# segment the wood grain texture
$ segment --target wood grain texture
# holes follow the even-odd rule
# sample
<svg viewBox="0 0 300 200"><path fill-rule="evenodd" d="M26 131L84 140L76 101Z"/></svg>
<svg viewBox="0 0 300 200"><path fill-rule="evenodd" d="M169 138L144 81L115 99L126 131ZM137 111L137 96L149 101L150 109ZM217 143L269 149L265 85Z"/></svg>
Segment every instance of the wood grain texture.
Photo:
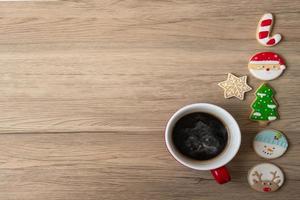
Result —
<svg viewBox="0 0 300 200"><path fill-rule="evenodd" d="M0 135L0 199L79 199L188 199L217 199L221 193L224 199L300 199L300 194L300 120L299 116L300 58L300 3L292 0L273 1L243 0L214 1L136 0L66 0L46 1L0 1ZM254 97L254 91L247 93L245 102L235 99L225 100L217 83L226 79L226 73L231 72L237 75L248 75L247 62L253 53L267 50L276 51L287 60L287 69L282 77L270 83L277 92L275 97L279 104L281 119L271 124L271 128L282 130L289 137L290 147L286 155L273 161L284 170L287 181L280 191L268 195L255 192L248 185L246 179L248 168L262 161L251 148L251 142L256 132L261 129L257 124L249 121L250 104ZM166 150L164 142L164 128L169 117L182 106L197 102L210 102L224 107L236 117L242 129L242 145L239 154L229 165L233 179L231 183L220 186L216 184L208 172L201 172L188 169L175 162ZM277 17L273 33L281 33L285 38L280 44L272 48L266 48L258 44L255 38L256 24L264 12L272 12ZM255 89L261 82L249 76L249 84Z"/></svg>

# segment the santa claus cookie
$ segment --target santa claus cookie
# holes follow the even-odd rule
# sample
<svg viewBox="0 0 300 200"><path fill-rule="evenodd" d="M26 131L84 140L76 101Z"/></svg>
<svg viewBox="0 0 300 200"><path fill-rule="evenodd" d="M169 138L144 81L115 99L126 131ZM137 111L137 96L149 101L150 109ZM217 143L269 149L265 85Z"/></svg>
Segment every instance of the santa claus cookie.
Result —
<svg viewBox="0 0 300 200"><path fill-rule="evenodd" d="M260 52L262 53L258 53L251 57L248 66L250 73L255 77L261 80L271 80L275 79L281 75L286 68L284 60L277 54L272 52Z"/></svg>
<svg viewBox="0 0 300 200"><path fill-rule="evenodd" d="M283 155L286 151L288 147L288 142L285 136L280 132L276 130L268 129L260 132L255 136L253 144L253 147L255 151L260 157L268 159L274 159L279 157Z"/></svg>
<svg viewBox="0 0 300 200"><path fill-rule="evenodd" d="M275 165L270 163L262 163L255 166L251 169L249 170L248 177L248 181L251 187L255 190L261 192L273 192L277 190L283 185L284 181L284 175L281 169Z"/></svg>

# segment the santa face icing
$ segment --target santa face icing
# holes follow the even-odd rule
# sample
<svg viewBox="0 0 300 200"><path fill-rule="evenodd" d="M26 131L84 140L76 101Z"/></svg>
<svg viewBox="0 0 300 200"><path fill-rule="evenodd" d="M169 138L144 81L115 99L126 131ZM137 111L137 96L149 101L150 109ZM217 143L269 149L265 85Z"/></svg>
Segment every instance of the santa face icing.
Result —
<svg viewBox="0 0 300 200"><path fill-rule="evenodd" d="M285 69L286 68L284 60L277 54L272 52L260 52L262 53L258 53L251 57L248 66L250 73L255 77L262 80L271 80L275 79L281 75Z"/></svg>
<svg viewBox="0 0 300 200"><path fill-rule="evenodd" d="M286 137L280 132L276 130L263 130L257 134L254 140L253 146L256 153L260 156L267 159L272 159L277 158L281 156L286 152L288 145L288 143Z"/></svg>

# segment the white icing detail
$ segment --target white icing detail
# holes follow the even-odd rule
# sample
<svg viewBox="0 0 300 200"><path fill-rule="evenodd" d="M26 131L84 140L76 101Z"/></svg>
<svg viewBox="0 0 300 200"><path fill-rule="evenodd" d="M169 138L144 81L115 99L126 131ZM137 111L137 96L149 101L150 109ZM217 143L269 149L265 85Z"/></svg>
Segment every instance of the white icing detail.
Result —
<svg viewBox="0 0 300 200"><path fill-rule="evenodd" d="M261 80L271 80L275 79L280 76L283 72L285 70L281 69L273 69L269 71L268 71L261 69L262 70L256 69L249 69L250 73L255 77Z"/></svg>
<svg viewBox="0 0 300 200"><path fill-rule="evenodd" d="M272 104L271 105L269 104L268 103L267 107L272 109L276 108L276 105Z"/></svg>
<svg viewBox="0 0 300 200"><path fill-rule="evenodd" d="M268 13L264 14L262 18L261 17L262 21L267 19L271 19L272 20L273 19L273 15L271 13Z"/></svg>
<svg viewBox="0 0 300 200"><path fill-rule="evenodd" d="M269 31L270 27L271 26L265 26L261 27L259 31L261 32L264 31Z"/></svg>
<svg viewBox="0 0 300 200"><path fill-rule="evenodd" d="M257 61L259 60L252 61L252 60L248 63L253 64L262 64L260 65L274 64L274 65L279 64L279 61L271 60L265 60Z"/></svg>
<svg viewBox="0 0 300 200"><path fill-rule="evenodd" d="M285 68L286 70L286 66L284 65L280 65L280 69L284 70Z"/></svg>
<svg viewBox="0 0 300 200"><path fill-rule="evenodd" d="M277 117L275 116L270 116L269 115L268 120L272 121L277 119Z"/></svg>
<svg viewBox="0 0 300 200"><path fill-rule="evenodd" d="M261 113L257 112L254 112L253 115L256 116L261 116Z"/></svg>
<svg viewBox="0 0 300 200"><path fill-rule="evenodd" d="M261 97L261 98L267 95L263 93L257 93L257 95ZM261 101L261 100L260 99L260 101Z"/></svg>

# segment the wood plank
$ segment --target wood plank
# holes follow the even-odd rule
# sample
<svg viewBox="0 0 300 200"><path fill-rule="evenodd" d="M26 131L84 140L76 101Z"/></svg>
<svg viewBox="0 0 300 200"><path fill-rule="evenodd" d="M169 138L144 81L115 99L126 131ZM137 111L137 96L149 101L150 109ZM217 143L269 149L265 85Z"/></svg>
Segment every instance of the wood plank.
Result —
<svg viewBox="0 0 300 200"><path fill-rule="evenodd" d="M240 198L257 197L261 197L261 193L257 193L251 190L246 182L245 173L251 165L262 162L249 147L253 134L244 135L244 141L240 153L229 166L233 176L232 182L223 186L218 186L208 172L200 172L183 167L170 157L163 143L161 132L146 131L142 138L139 131L123 131L116 132L51 133L13 134L2 134L0 142L1 180L0 188L2 192L0 198L7 199L37 199L41 197L49 199L78 199L89 198L93 199L106 198L110 199L125 198L141 199L146 198L160 199L164 198L171 199L177 198L182 199L195 198L215 199L216 192L220 192L224 198ZM275 161L285 170L287 181L284 188L278 192L263 197L267 199L278 198L295 198L300 194L297 189L300 176L299 169L298 149L299 143L290 149L287 155ZM293 141L300 141L299 134L293 132L288 135L299 135L293 138Z"/></svg>

